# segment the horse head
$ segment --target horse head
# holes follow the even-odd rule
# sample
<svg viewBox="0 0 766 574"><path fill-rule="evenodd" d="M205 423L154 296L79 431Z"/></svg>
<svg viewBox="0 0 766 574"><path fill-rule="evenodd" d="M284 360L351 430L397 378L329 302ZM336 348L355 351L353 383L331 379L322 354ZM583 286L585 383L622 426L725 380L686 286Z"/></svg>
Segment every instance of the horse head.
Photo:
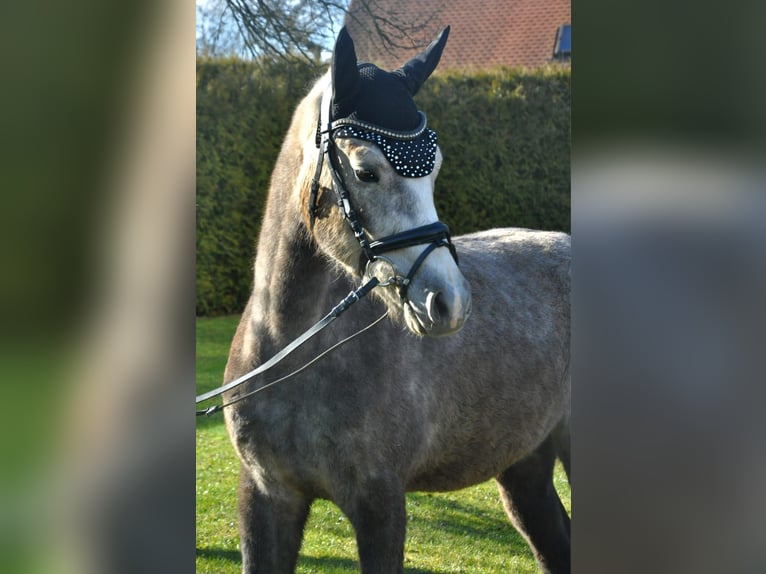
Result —
<svg viewBox="0 0 766 574"><path fill-rule="evenodd" d="M460 330L471 311L470 287L458 268L457 256L446 226L438 220L433 198L434 186L442 161L435 132L426 127L426 115L417 109L413 97L438 63L449 32L448 27L422 52L398 69L389 73L370 63L358 63L353 42L344 27L336 40L329 78L316 87L314 135L304 148L304 158L311 157L315 160L307 170L314 173L313 189L302 191L304 221L320 250L353 276L377 277L382 283L376 291L383 299L395 320L403 321L414 334L432 336L447 335Z"/></svg>

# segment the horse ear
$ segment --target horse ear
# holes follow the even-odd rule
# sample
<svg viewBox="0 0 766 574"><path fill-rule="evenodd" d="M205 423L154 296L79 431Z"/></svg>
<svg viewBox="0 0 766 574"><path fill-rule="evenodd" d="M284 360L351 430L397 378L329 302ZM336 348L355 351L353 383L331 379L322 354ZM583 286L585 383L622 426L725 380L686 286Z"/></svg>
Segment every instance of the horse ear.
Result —
<svg viewBox="0 0 766 574"><path fill-rule="evenodd" d="M353 111L353 104L359 90L360 80L354 44L344 25L338 36L334 48L332 62L333 108L332 114L334 118L344 117Z"/></svg>
<svg viewBox="0 0 766 574"><path fill-rule="evenodd" d="M410 94L414 96L428 77L429 77L436 67L440 59L450 31L450 26L446 26L436 39L423 51L401 67L393 72L403 80Z"/></svg>

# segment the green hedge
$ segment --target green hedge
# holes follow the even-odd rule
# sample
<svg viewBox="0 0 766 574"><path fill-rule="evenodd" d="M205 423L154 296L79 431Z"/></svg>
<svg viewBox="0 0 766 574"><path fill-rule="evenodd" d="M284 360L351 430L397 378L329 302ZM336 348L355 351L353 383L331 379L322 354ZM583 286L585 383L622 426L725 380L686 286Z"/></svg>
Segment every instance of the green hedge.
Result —
<svg viewBox="0 0 766 574"><path fill-rule="evenodd" d="M262 212L268 190L271 173L294 109L323 70L302 63L256 66L251 63L234 60L197 59L196 244L196 310L198 315L211 315L241 312L248 298L252 283L252 265Z"/></svg>
<svg viewBox="0 0 766 574"><path fill-rule="evenodd" d="M570 231L570 88L568 71L552 69L526 73L516 70L501 69L471 74L437 74L426 82L416 98L419 107L426 112L431 127L437 132L444 161L436 186L436 205L441 219L448 223L455 234L496 227L510 226Z"/></svg>
<svg viewBox="0 0 766 574"><path fill-rule="evenodd" d="M569 231L570 191L570 71L553 68L531 72L503 69L476 73L436 73L416 96L417 105L427 113L430 127L436 130L445 160L436 187L436 204L441 218L457 234L504 225ZM240 312L246 303L252 283L252 260L271 173L294 109L323 70L301 62L257 65L240 61L200 58L197 62L197 269L196 299L199 316Z"/></svg>

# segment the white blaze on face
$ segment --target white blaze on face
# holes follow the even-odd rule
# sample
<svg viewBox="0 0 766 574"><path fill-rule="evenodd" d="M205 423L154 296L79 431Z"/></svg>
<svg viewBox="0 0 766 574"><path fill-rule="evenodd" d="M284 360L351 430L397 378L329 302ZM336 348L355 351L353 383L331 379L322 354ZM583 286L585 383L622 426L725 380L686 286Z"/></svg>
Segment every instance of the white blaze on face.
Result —
<svg viewBox="0 0 766 574"><path fill-rule="evenodd" d="M438 218L433 199L434 180L429 176L419 178L402 178L406 181L403 182L409 197L409 203L412 207L412 211L408 214L411 218L410 224L407 228L413 228L438 221Z"/></svg>
<svg viewBox="0 0 766 574"><path fill-rule="evenodd" d="M442 161L441 151L437 148L434 169L430 175L418 178L404 177L395 171L383 153L376 145L362 140L341 138L337 140L339 149L343 152L340 162L348 168L345 173L346 183L356 208L363 212L363 224L375 239L438 221L438 217L433 200L434 183ZM358 176L366 177L373 176L375 181L365 181Z"/></svg>
<svg viewBox="0 0 766 574"><path fill-rule="evenodd" d="M434 202L434 185L442 160L441 152L437 147L434 169L428 176L417 178L404 177L395 171L382 152L375 144L356 139L338 138L339 156L344 182L361 222L373 241L439 221ZM399 288L393 285L376 292L383 295L389 308L398 314L403 312L405 322L414 333L434 335L449 334L462 326L470 311L470 288L455 262L448 248L438 247L430 252L413 274L404 301L400 295ZM401 280L408 276L427 245L422 244L386 252L383 260L391 264L374 263L370 271L384 283L395 275Z"/></svg>

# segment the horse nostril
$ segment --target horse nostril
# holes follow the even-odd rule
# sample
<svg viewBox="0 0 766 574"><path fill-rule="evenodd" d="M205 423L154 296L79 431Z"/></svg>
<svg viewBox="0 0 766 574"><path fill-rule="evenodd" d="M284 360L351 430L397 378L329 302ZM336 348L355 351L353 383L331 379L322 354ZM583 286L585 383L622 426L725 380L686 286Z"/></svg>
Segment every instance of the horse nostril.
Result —
<svg viewBox="0 0 766 574"><path fill-rule="evenodd" d="M440 292L429 292L426 301L426 306L429 318L433 324L438 323L442 317L448 316L449 309L442 293Z"/></svg>

